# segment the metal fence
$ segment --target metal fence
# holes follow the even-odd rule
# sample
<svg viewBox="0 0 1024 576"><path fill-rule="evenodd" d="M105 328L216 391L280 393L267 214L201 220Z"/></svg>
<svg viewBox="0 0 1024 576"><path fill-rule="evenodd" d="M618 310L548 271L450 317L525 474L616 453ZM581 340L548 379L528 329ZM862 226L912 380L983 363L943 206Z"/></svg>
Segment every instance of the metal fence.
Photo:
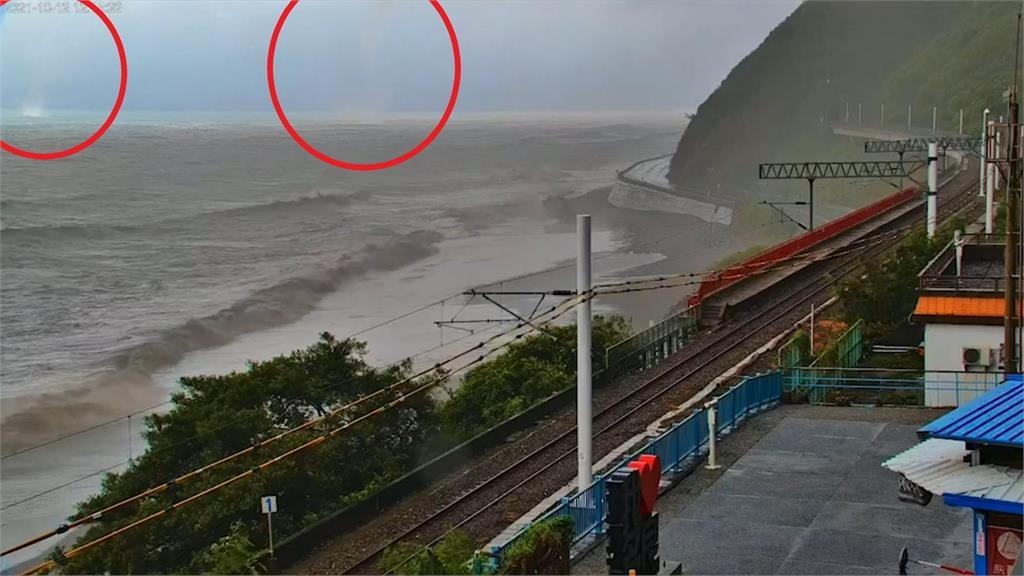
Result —
<svg viewBox="0 0 1024 576"><path fill-rule="evenodd" d="M836 367L793 368L783 375L784 389L792 395L794 401L806 400L812 403L845 405L852 404L893 405L940 407L949 407L961 405L998 386L1002 380L1001 374L992 372L917 371L911 370L863 369Z"/></svg>
<svg viewBox="0 0 1024 576"><path fill-rule="evenodd" d="M863 327L863 320L858 320L820 353L815 361L806 367L792 366L786 372L800 375L795 381L805 385L800 390L808 395L809 400L813 403L825 403L829 392L822 384L833 379L842 378L842 371L857 365L864 353Z"/></svg>
<svg viewBox="0 0 1024 576"><path fill-rule="evenodd" d="M595 378L616 378L626 373L645 370L658 365L682 347L697 330L697 320L689 315L688 311L682 311L611 346L605 351L605 365L600 375L595 375Z"/></svg>
<svg viewBox="0 0 1024 576"><path fill-rule="evenodd" d="M781 347L778 352L778 367L782 370L787 370L791 368L802 366L804 359L804 354L802 340L807 338L807 334L798 332Z"/></svg>
<svg viewBox="0 0 1024 576"><path fill-rule="evenodd" d="M557 516L569 516L574 522L574 544L594 533L602 533L607 510L606 502L605 482L610 475L641 455L649 454L658 456L662 474L677 473L690 469L706 451L709 436L707 415L705 409L698 409L639 450L625 457L620 465L603 475L598 475L590 486L574 495L563 499L559 503L536 519L531 525ZM746 378L718 398L718 432L723 433L733 430L750 415L781 403L783 380L781 373L776 372ZM492 561L491 569L499 566L504 554L529 530L528 526L507 541L489 551Z"/></svg>

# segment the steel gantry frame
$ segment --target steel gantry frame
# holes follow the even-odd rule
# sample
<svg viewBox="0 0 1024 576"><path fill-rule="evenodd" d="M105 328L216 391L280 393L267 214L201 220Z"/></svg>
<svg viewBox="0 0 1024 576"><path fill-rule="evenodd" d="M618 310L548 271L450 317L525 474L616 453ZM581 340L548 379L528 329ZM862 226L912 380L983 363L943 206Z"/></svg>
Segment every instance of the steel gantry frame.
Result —
<svg viewBox="0 0 1024 576"><path fill-rule="evenodd" d="M962 151L978 155L983 139L979 137L973 137L960 136L956 137L945 137L915 138L903 140L868 140L864 142L864 153L895 153L902 154L908 152L927 152L929 143L936 143L938 148L948 151Z"/></svg>
<svg viewBox="0 0 1024 576"><path fill-rule="evenodd" d="M808 230L814 230L814 180L819 179L892 178L909 178L912 171L904 161L871 161L764 163L759 164L759 179L804 179L808 181ZM914 162L916 169L921 162Z"/></svg>

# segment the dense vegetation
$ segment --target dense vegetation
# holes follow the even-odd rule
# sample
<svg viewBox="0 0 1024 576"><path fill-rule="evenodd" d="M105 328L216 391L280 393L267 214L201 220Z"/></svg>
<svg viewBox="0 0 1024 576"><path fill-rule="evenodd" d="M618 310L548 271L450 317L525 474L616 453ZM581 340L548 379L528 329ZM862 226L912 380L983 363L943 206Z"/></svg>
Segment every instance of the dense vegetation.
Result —
<svg viewBox="0 0 1024 576"><path fill-rule="evenodd" d="M837 288L843 320L852 323L859 319L864 319L865 336L870 339L886 334L905 322L913 311L917 300L917 274L952 239L953 231L963 226L963 220L953 219L938 230L934 238L929 240L924 230L914 231L883 258L867 260L862 273L853 275L842 281Z"/></svg>
<svg viewBox="0 0 1024 576"><path fill-rule="evenodd" d="M277 494L278 512L274 517L275 539L291 534L334 511L367 497L382 485L413 469L423 459L518 412L552 393L575 384L575 327L566 325L524 338L504 353L468 372L464 384L446 403L413 391L446 376L437 374L406 382L412 368L409 362L378 369L365 363L366 344L353 340L338 340L326 333L311 347L265 361L251 363L246 370L225 375L184 377L169 412L146 418L147 451L122 473L105 476L100 493L77 505L80 518L276 435L306 421L387 389L325 422L294 433L161 492L104 515L78 539L82 544L150 515L300 445L315 440L328 431L406 395L404 401L383 415L368 417L329 440L224 487L212 495L116 537L70 559L58 560L63 573L253 573L263 569L253 558L266 540L265 523L258 505L260 495ZM627 325L621 318L597 318L594 325L594 351L602 357L604 347L629 335ZM442 550L429 559L447 563ZM463 546L455 541L449 548L461 550Z"/></svg>
<svg viewBox="0 0 1024 576"><path fill-rule="evenodd" d="M463 438L468 438L528 408L540 400L574 385L576 376L575 325L546 328L546 334L536 335L512 345L500 356L467 372L460 387L440 409L440 418L445 429ZM604 356L605 349L629 336L629 325L620 317L603 317L599 315L594 318L592 329L592 348L596 365Z"/></svg>
<svg viewBox="0 0 1024 576"><path fill-rule="evenodd" d="M463 531L454 531L441 540L437 545L427 548L411 543L402 543L389 547L384 553L379 566L383 572L406 575L458 575L471 573L471 559L476 550L476 543Z"/></svg>
<svg viewBox="0 0 1024 576"><path fill-rule="evenodd" d="M886 108L886 125L906 125L907 104L914 105L913 122L917 127L931 126L931 107L938 107L940 129L957 130L960 107L965 110L965 127L972 135L980 130L981 111L987 107L1000 114L1007 109L1001 95L1012 82L1015 15L1019 2L834 2L812 1L803 3L752 52L737 65L714 93L702 104L681 139L671 165L670 180L686 188L709 189L742 197L743 191L768 189L756 180L758 162L854 159L861 155L858 142L830 135L828 122L845 120L847 101L850 105L851 122L856 122L858 102L862 104L864 125L878 125L883 102Z"/></svg>

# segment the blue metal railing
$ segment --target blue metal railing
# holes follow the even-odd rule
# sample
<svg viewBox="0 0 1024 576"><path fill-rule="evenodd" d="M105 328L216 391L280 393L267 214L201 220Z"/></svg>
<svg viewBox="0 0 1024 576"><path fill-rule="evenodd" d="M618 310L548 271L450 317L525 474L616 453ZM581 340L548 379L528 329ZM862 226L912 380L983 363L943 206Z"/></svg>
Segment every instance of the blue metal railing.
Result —
<svg viewBox="0 0 1024 576"><path fill-rule="evenodd" d="M662 474L677 473L690 468L705 453L709 435L706 410L698 409L639 450L624 458L622 464L604 475L598 475L590 486L574 495L563 499L556 505L533 521L530 525L558 516L568 516L574 520L574 544L593 533L602 533L607 509L606 504L605 480L611 475L642 454L658 455ZM744 379L718 398L718 432L723 432L734 429L750 415L779 404L782 398L783 382L781 373L768 373ZM527 526L506 542L491 549L490 553L495 566L499 565L505 552L530 528Z"/></svg>
<svg viewBox="0 0 1024 576"><path fill-rule="evenodd" d="M783 375L783 386L786 391L807 393L807 399L812 403L860 403L893 404L938 407L957 406L970 401L999 385L1002 380L1001 374L992 372L925 372L816 367L791 369Z"/></svg>

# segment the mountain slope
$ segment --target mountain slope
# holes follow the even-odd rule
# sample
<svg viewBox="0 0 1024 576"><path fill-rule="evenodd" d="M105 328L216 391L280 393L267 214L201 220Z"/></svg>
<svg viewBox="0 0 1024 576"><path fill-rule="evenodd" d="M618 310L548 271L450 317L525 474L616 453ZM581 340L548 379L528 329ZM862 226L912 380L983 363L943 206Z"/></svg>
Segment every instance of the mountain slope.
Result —
<svg viewBox="0 0 1024 576"><path fill-rule="evenodd" d="M931 106L940 108L940 128L956 131L960 107L965 108L965 130L978 131L982 109L1005 110L1001 95L1011 81L1016 2L805 2L736 67L700 107L680 141L668 175L673 184L698 189L720 188L719 193L738 195L738 191L757 187L757 163L769 161L803 161L836 159L859 155L856 144L830 135L829 122L844 120L849 102L851 123L856 123L859 102L864 124L878 126L883 102L886 106L886 125L906 125L907 104L914 105L914 125L931 127Z"/></svg>

